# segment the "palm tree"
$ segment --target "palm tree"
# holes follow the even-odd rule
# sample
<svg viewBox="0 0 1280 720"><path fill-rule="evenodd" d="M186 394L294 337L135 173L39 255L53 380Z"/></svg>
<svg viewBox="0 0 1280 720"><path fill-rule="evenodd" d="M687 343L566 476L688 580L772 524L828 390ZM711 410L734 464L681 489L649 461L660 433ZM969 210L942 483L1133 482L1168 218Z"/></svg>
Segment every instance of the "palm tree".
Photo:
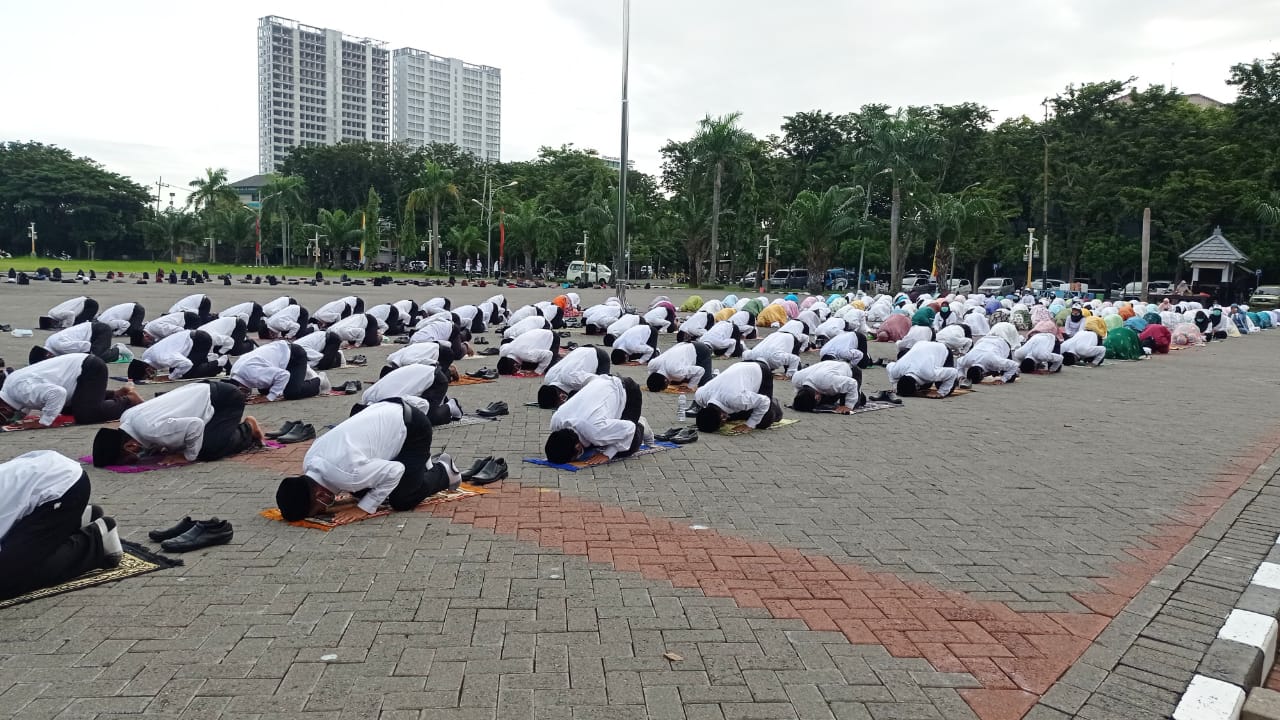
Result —
<svg viewBox="0 0 1280 720"><path fill-rule="evenodd" d="M847 189L832 186L821 194L807 190L800 192L789 207L784 223L784 231L787 237L802 244L805 252L811 287L821 290L826 270L830 265L841 241L858 231L861 221L855 201L861 198L860 189Z"/></svg>
<svg viewBox="0 0 1280 720"><path fill-rule="evenodd" d="M234 262L239 263L241 250L252 244L256 234L256 216L252 211L244 207L227 207L206 214L207 231L219 242L232 247L234 254Z"/></svg>
<svg viewBox="0 0 1280 720"><path fill-rule="evenodd" d="M882 168L890 174L892 181L890 227L891 289L900 287L901 276L905 267L906 253L901 252L899 235L902 212L902 187L914 184L919 178L918 171L922 164L937 156L943 139L934 131L925 118L900 110L896 115L879 118L871 123L866 143L854 151L852 159L873 168Z"/></svg>
<svg viewBox="0 0 1280 720"><path fill-rule="evenodd" d="M195 215L185 212L169 210L155 215L149 220L136 221L133 228L143 234L148 247L153 253L168 251L171 262L175 262L179 249L198 236L199 226Z"/></svg>
<svg viewBox="0 0 1280 720"><path fill-rule="evenodd" d="M304 179L297 176L275 176L261 189L261 211L270 217L278 217L282 223L282 247L289 248L289 224L291 219L300 219L305 216L307 205ZM282 251L281 263L285 263L287 259L286 254Z"/></svg>
<svg viewBox="0 0 1280 720"><path fill-rule="evenodd" d="M692 141L695 156L712 168L713 178L710 237L711 271L713 278L718 274L719 252L719 220L721 213L721 194L723 177L727 164L735 161L748 137L747 133L736 125L742 114L736 111L717 118L708 115L699 122L699 128Z"/></svg>
<svg viewBox="0 0 1280 720"><path fill-rule="evenodd" d="M447 198L459 199L459 189L453 181L454 171L432 161L427 161L418 177L419 187L411 191L406 199L405 210L405 222L414 222L418 211L431 210L432 231L431 244L431 265L433 270L439 270L439 236L440 203Z"/></svg>
<svg viewBox="0 0 1280 720"><path fill-rule="evenodd" d="M187 207L199 211L233 206L239 204L239 197L237 191L227 183L227 170L223 168L206 168L204 177L197 178L189 182L189 186L195 190L187 197Z"/></svg>
<svg viewBox="0 0 1280 720"><path fill-rule="evenodd" d="M469 225L456 225L451 228L446 243L456 251L459 257L468 257L479 252L484 249L484 242L479 226Z"/></svg>
<svg viewBox="0 0 1280 720"><path fill-rule="evenodd" d="M1272 191L1268 199L1264 200L1260 200L1256 202L1256 209L1259 221L1264 224L1272 226L1280 226L1280 192Z"/></svg>
<svg viewBox="0 0 1280 720"><path fill-rule="evenodd" d="M551 231L555 230L555 219L556 211L544 205L541 196L522 201L517 201L509 212L505 213L504 221L507 235L511 237L512 243L524 256L526 270L532 274L534 256L538 249L540 241Z"/></svg>
<svg viewBox="0 0 1280 720"><path fill-rule="evenodd" d="M340 209L331 211L326 209L320 209L317 214L317 222L313 225L308 225L307 229L325 237L328 247L346 251L353 243L357 243L362 238L361 217L359 212L349 214L345 211Z"/></svg>
<svg viewBox="0 0 1280 720"><path fill-rule="evenodd" d="M670 206L674 216L673 222L684 242L685 249L692 272L693 285L700 285L702 258L707 249L712 221L712 214L704 199L694 193L688 192L678 196L672 201Z"/></svg>

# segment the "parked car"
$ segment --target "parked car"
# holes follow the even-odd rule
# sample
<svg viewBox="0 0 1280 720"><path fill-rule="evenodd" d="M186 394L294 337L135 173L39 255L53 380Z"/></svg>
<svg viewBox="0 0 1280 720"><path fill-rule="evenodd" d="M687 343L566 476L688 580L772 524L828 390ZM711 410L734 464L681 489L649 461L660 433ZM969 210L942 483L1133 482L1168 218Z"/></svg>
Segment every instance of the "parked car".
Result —
<svg viewBox="0 0 1280 720"><path fill-rule="evenodd" d="M565 278L573 282L585 282L589 284L594 284L598 282L610 282L612 278L612 272L606 265L593 263L585 263L581 261L573 261L569 265Z"/></svg>
<svg viewBox="0 0 1280 720"><path fill-rule="evenodd" d="M1148 297L1162 297L1172 294L1174 288L1172 281L1152 281L1148 283ZM1141 281L1134 281L1125 285L1120 294L1120 299L1128 301L1137 300L1141 300L1141 289L1142 285Z"/></svg>
<svg viewBox="0 0 1280 720"><path fill-rule="evenodd" d="M903 277L902 292L907 293L909 297L913 300L923 293L936 294L938 287L937 282L930 278L929 274L910 274Z"/></svg>
<svg viewBox="0 0 1280 720"><path fill-rule="evenodd" d="M1249 304L1251 310L1266 309L1273 309L1280 306L1280 286L1276 285L1258 286L1248 300Z"/></svg>
<svg viewBox="0 0 1280 720"><path fill-rule="evenodd" d="M423 260L412 260L407 263L406 268L407 272L425 272L428 268L428 263Z"/></svg>
<svg viewBox="0 0 1280 720"><path fill-rule="evenodd" d="M1066 290L1064 286L1068 285L1067 281L1049 278L1046 286L1043 279L1034 279L1031 285L1032 291L1037 295L1046 287L1050 291Z"/></svg>
<svg viewBox="0 0 1280 720"><path fill-rule="evenodd" d="M739 281L739 285L744 288L755 288L759 287L759 272L753 271L742 276Z"/></svg>
<svg viewBox="0 0 1280 720"><path fill-rule="evenodd" d="M827 270L824 276L824 288L828 290L841 291L845 290L850 284L850 273L846 270L842 268L832 268Z"/></svg>
<svg viewBox="0 0 1280 720"><path fill-rule="evenodd" d="M1013 278L1007 277L991 277L984 280L979 286L977 292L990 296L1003 296L1014 292L1015 284Z"/></svg>
<svg viewBox="0 0 1280 720"><path fill-rule="evenodd" d="M948 292L954 294L970 294L972 291L972 285L969 280L961 278L951 278L947 283Z"/></svg>
<svg viewBox="0 0 1280 720"><path fill-rule="evenodd" d="M791 269L782 269L774 272L769 281L769 287L772 289L802 289L808 286L809 273L807 269L801 268L793 268Z"/></svg>

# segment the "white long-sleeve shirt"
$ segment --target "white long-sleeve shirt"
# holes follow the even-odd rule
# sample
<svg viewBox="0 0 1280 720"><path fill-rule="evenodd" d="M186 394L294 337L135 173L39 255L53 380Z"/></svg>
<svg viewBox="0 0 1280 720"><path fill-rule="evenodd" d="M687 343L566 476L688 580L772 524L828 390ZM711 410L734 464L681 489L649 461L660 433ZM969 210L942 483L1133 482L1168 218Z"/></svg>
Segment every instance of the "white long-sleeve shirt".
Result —
<svg viewBox="0 0 1280 720"><path fill-rule="evenodd" d="M318 438L304 456L303 473L333 493L368 491L356 504L367 513L375 513L400 482L405 470L404 465L394 459L401 453L407 434L403 407L396 403L378 403L349 418Z"/></svg>
<svg viewBox="0 0 1280 720"><path fill-rule="evenodd" d="M263 310L264 316L271 317L285 308L297 303L290 302L293 300L288 296L281 296L263 305Z"/></svg>
<svg viewBox="0 0 1280 720"><path fill-rule="evenodd" d="M80 464L52 450L36 450L18 456L0 465L0 545L16 523L30 515L41 505L58 500L82 477L84 471Z"/></svg>
<svg viewBox="0 0 1280 720"><path fill-rule="evenodd" d="M1013 355L1014 360L1020 362L1028 357L1037 363L1045 363L1049 365L1050 370L1055 370L1062 366L1062 355L1054 352L1055 338L1049 334L1041 333L1029 336L1018 349L1014 350Z"/></svg>
<svg viewBox="0 0 1280 720"><path fill-rule="evenodd" d="M647 368L650 373L658 373L664 376L672 383L685 383L696 388L703 381L704 369L697 364L696 349L691 342L682 342L674 345L657 357L649 360Z"/></svg>
<svg viewBox="0 0 1280 720"><path fill-rule="evenodd" d="M955 354L965 354L973 345L973 340L969 337L965 335L964 327L958 324L950 324L935 332L935 338L938 342L942 342Z"/></svg>
<svg viewBox="0 0 1280 720"><path fill-rule="evenodd" d="M739 341L732 336L738 326L727 320L718 322L709 329L700 337L700 341L706 344L717 353L723 353L734 349Z"/></svg>
<svg viewBox="0 0 1280 720"><path fill-rule="evenodd" d="M537 363L535 372L539 374L545 373L555 357L550 349L554 339L554 331L547 329L536 329L525 333L508 343L501 345L499 349L499 357L512 357L518 364L529 363Z"/></svg>
<svg viewBox="0 0 1280 720"><path fill-rule="evenodd" d="M839 360L820 361L796 372L791 381L797 391L807 389L816 391L825 396L842 395L856 399L859 391L859 384L854 378L850 364Z"/></svg>
<svg viewBox="0 0 1280 720"><path fill-rule="evenodd" d="M114 335L123 335L128 331L131 318L137 303L128 302L111 306L99 314L98 321L108 324L112 329Z"/></svg>
<svg viewBox="0 0 1280 720"><path fill-rule="evenodd" d="M515 339L528 332L540 329L546 329L550 327L550 322L540 315L532 315L510 325L503 333L504 338Z"/></svg>
<svg viewBox="0 0 1280 720"><path fill-rule="evenodd" d="M1010 359L1008 344L1003 340L994 336L979 340L957 363L958 374L965 375L972 366L981 367L985 374L1000 373L1002 381L1008 382L1019 374L1019 363Z"/></svg>
<svg viewBox="0 0 1280 720"><path fill-rule="evenodd" d="M542 317L542 316L536 305L531 304L522 306L512 313L508 319L508 325L510 326L534 317Z"/></svg>
<svg viewBox="0 0 1280 720"><path fill-rule="evenodd" d="M645 323L651 326L658 327L660 331L669 330L672 326L672 322L669 318L669 309L664 306L659 306L648 311L643 316Z"/></svg>
<svg viewBox="0 0 1280 720"><path fill-rule="evenodd" d="M1082 360L1096 365L1101 363L1105 357L1106 351L1105 347L1094 332L1082 330L1061 343L1062 354L1071 353Z"/></svg>
<svg viewBox="0 0 1280 720"><path fill-rule="evenodd" d="M235 316L225 316L201 325L198 329L208 333L211 337L213 346L216 352L223 354L229 353L234 348L234 341L231 336L235 329L239 318Z"/></svg>
<svg viewBox="0 0 1280 720"><path fill-rule="evenodd" d="M71 353L88 353L91 349L92 322L83 322L52 334L45 341L44 346L47 350L55 355L63 355Z"/></svg>
<svg viewBox="0 0 1280 720"><path fill-rule="evenodd" d="M934 332L932 328L927 326L912 325L902 339L897 341L896 345L899 350L908 350L916 344L923 341L929 341L934 339Z"/></svg>
<svg viewBox="0 0 1280 720"><path fill-rule="evenodd" d="M319 308L313 315L315 319L328 325L336 322L342 318L349 308L354 308L356 301L355 296L348 296L327 303Z"/></svg>
<svg viewBox="0 0 1280 720"><path fill-rule="evenodd" d="M753 361L762 361L768 364L772 371L784 370L790 377L798 367L799 357L793 352L795 344L796 337L788 333L780 332L774 332L743 353L743 359Z"/></svg>
<svg viewBox="0 0 1280 720"><path fill-rule="evenodd" d="M746 422L747 427L755 428L764 417L771 405L771 398L758 392L763 379L761 366L754 362L740 362L729 367L696 390L694 398L697 405L704 407L714 405L729 414L749 411L751 413Z"/></svg>
<svg viewBox="0 0 1280 720"><path fill-rule="evenodd" d="M714 324L714 317L709 313L700 311L691 315L680 327L688 337L699 338L707 332Z"/></svg>
<svg viewBox="0 0 1280 720"><path fill-rule="evenodd" d="M203 294L194 294L185 297L172 305L167 312L169 313L188 312L198 313L201 305L207 295Z"/></svg>
<svg viewBox="0 0 1280 720"><path fill-rule="evenodd" d="M420 396L434 384L437 367L432 365L410 364L391 371L365 390L362 396L362 403L371 404L387 398Z"/></svg>
<svg viewBox="0 0 1280 720"><path fill-rule="evenodd" d="M397 314L401 314L399 308L390 303L384 303L370 307L366 310L366 314L371 315L377 319L385 327L390 316L392 308L396 308Z"/></svg>
<svg viewBox="0 0 1280 720"><path fill-rule="evenodd" d="M61 302L49 310L48 315L54 322L55 327L66 327L72 325L79 314L83 311L87 299L84 295Z"/></svg>
<svg viewBox="0 0 1280 720"><path fill-rule="evenodd" d="M302 307L298 305L288 305L271 315L265 320L267 328L281 336L287 338L294 338L301 328L298 321L301 316Z"/></svg>
<svg viewBox="0 0 1280 720"><path fill-rule="evenodd" d="M596 376L577 393L567 400L553 414L550 427L552 432L567 428L575 431L582 445L587 448L593 448L610 458L631 447L637 428L636 423L620 419L625 405L625 391L621 378L614 376Z"/></svg>
<svg viewBox="0 0 1280 720"><path fill-rule="evenodd" d="M910 376L922 383L939 383L938 393L943 396L949 395L954 388L958 375L957 368L943 366L951 351L942 343L931 341L923 341L916 344L900 359L887 365L886 370L890 383L896 383L905 376Z"/></svg>
<svg viewBox="0 0 1280 720"><path fill-rule="evenodd" d="M183 312L174 312L159 317L144 324L144 331L154 339L159 340L182 331L186 329L186 320Z"/></svg>
<svg viewBox="0 0 1280 720"><path fill-rule="evenodd" d="M348 316L329 326L327 331L337 333L345 343L361 344L365 338L368 327L369 317L363 313ZM380 322L375 317L374 321L379 323L379 331L386 329L385 324Z"/></svg>
<svg viewBox="0 0 1280 720"><path fill-rule="evenodd" d="M213 416L214 410L210 401L211 391L208 383L201 382L183 386L130 408L123 413L119 428L148 449L169 452L182 451L186 460L195 462L203 446L204 430L206 425Z"/></svg>
<svg viewBox="0 0 1280 720"><path fill-rule="evenodd" d="M623 350L629 357L638 355L638 362L647 362L657 350L649 344L649 340L655 329L646 324L642 324L629 329L616 338L611 347L616 350Z"/></svg>
<svg viewBox="0 0 1280 720"><path fill-rule="evenodd" d="M807 309L799 312L795 320L803 325L806 329L806 334L812 333L822 322L817 313L811 309Z"/></svg>
<svg viewBox="0 0 1280 720"><path fill-rule="evenodd" d="M0 390L0 401L21 412L40 409L40 424L49 427L65 407L68 399L74 395L83 363L90 356L83 352L57 356L19 369L10 374Z"/></svg>
<svg viewBox="0 0 1280 720"><path fill-rule="evenodd" d="M577 347L547 371L542 384L555 386L569 395L578 391L597 375L599 364L599 355L594 347Z"/></svg>
<svg viewBox="0 0 1280 720"><path fill-rule="evenodd" d="M217 313L220 318L228 318L239 319L248 323L254 311L254 302L244 302L229 307Z"/></svg>
<svg viewBox="0 0 1280 720"><path fill-rule="evenodd" d="M856 365L864 359L864 353L860 350L858 333L850 331L838 334L834 336L824 344L821 350L821 354L824 358L829 356Z"/></svg>
<svg viewBox="0 0 1280 720"><path fill-rule="evenodd" d="M450 343L453 331L457 326L453 323L449 314L445 314L442 320L429 320L421 324L419 329L411 337L411 342L415 343L426 342L437 342Z"/></svg>
<svg viewBox="0 0 1280 720"><path fill-rule="evenodd" d="M142 356L143 362L159 371L163 371L167 369L170 379L181 379L192 369L193 364L188 357L193 345L192 331L184 331L168 336L146 349Z"/></svg>
<svg viewBox="0 0 1280 720"><path fill-rule="evenodd" d="M586 309L583 313L582 320L584 324L588 324L606 327L619 318L622 314L623 310L621 306L613 304L600 304Z"/></svg>
<svg viewBox="0 0 1280 720"><path fill-rule="evenodd" d="M642 321L641 316L634 314L624 314L612 323L607 326L605 334L610 335L616 338L631 329L640 325Z"/></svg>
<svg viewBox="0 0 1280 720"><path fill-rule="evenodd" d="M317 366L322 359L324 348L327 342L327 331L314 331L292 341L292 343L301 347L306 351L308 359L309 366L313 368Z"/></svg>
<svg viewBox="0 0 1280 720"><path fill-rule="evenodd" d="M266 344L239 358L233 365L231 371L231 378L245 386L267 392L267 400L274 401L280 398L290 378L287 368L290 358L290 343L282 340Z"/></svg>
<svg viewBox="0 0 1280 720"><path fill-rule="evenodd" d="M387 364L394 368L402 367L415 364L435 366L439 364L440 344L436 342L416 342L392 353L388 357Z"/></svg>
<svg viewBox="0 0 1280 720"><path fill-rule="evenodd" d="M815 329L814 334L816 337L829 339L847 330L847 324L844 318L840 317L832 317L822 323Z"/></svg>

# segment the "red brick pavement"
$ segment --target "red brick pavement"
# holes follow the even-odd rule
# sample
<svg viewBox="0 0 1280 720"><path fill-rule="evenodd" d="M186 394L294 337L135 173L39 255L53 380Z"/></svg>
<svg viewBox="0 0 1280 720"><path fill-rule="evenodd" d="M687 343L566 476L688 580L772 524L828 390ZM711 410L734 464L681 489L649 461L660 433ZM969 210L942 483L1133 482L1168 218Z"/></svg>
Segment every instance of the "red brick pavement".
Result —
<svg viewBox="0 0 1280 720"><path fill-rule="evenodd" d="M463 504L443 504L430 509L433 514L551 548L685 588L697 588L710 597L731 597L739 607L766 608L774 618L800 619L812 630L841 632L852 643L881 645L896 657L925 658L939 672L970 672L984 687L959 692L982 720L1020 719L1080 656L1104 628L1271 454L1280 446L1279 431L1256 443L1249 454L1238 458L1175 514L1177 522L1156 526L1145 547L1128 550L1134 560L1116 565L1111 576L1095 579L1107 592L1072 594L1093 613L1039 613L1014 611L1002 603L974 600L963 593L938 590L925 583L904 581L890 573L869 571L824 557L708 530L694 530L666 519L561 495L558 491L504 482L498 491ZM241 456L240 461L284 473L299 471L306 444Z"/></svg>

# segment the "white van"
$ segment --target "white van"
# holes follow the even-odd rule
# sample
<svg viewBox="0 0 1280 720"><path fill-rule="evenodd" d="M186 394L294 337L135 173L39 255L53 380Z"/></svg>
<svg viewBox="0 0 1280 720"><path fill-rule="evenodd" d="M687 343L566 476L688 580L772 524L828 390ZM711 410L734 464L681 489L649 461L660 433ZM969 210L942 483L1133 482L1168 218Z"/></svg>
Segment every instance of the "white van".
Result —
<svg viewBox="0 0 1280 720"><path fill-rule="evenodd" d="M610 282L612 278L612 272L606 265L593 263L585 263L581 261L574 261L569 264L566 274L566 279L571 282L584 281L593 284L601 281Z"/></svg>
<svg viewBox="0 0 1280 720"><path fill-rule="evenodd" d="M1007 295L1013 292L1015 287L1013 279L1008 277L991 277L984 280L978 288L977 292L988 296L1000 296Z"/></svg>

